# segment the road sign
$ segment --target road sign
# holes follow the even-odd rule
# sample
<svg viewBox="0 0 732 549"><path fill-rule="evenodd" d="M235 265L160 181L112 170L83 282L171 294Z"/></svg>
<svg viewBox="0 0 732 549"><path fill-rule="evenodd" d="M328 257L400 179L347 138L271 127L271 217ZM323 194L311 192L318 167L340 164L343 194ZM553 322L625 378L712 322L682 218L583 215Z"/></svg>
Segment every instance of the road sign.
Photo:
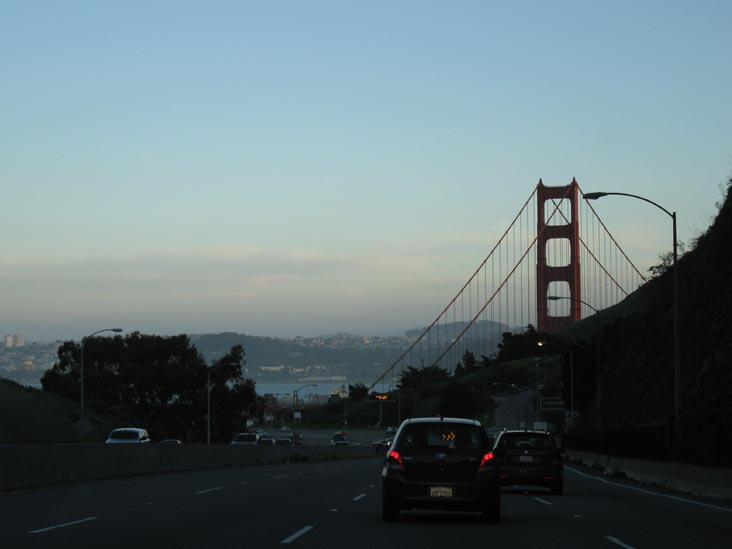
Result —
<svg viewBox="0 0 732 549"><path fill-rule="evenodd" d="M564 401L562 397L541 397L541 410L559 410L564 409Z"/></svg>

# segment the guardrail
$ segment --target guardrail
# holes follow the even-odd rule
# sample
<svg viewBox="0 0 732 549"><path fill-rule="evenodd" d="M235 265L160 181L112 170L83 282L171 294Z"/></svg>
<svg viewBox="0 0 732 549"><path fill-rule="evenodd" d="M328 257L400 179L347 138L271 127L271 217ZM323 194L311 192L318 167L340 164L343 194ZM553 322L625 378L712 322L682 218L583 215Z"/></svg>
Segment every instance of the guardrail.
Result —
<svg viewBox="0 0 732 549"><path fill-rule="evenodd" d="M133 475L282 463L362 458L375 456L373 448L366 446L343 447L317 446L236 446L225 444L192 444L172 445L151 443L133 445L109 444L0 445L0 492L12 491L26 488Z"/></svg>

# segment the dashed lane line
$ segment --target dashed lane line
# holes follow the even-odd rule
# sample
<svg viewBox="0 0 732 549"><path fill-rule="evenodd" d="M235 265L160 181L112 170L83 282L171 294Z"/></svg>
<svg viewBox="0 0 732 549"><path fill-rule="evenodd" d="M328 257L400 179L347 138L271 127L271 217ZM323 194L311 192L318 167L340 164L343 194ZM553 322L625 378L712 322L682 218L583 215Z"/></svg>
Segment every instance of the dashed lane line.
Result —
<svg viewBox="0 0 732 549"><path fill-rule="evenodd" d="M366 494L364 493L361 494L352 498L352 501L358 501L366 496Z"/></svg>
<svg viewBox="0 0 732 549"><path fill-rule="evenodd" d="M56 529L78 524L95 520L99 517L90 517L83 519L78 520L60 524L44 528L33 530L27 533L33 534L37 534Z"/></svg>
<svg viewBox="0 0 732 549"><path fill-rule="evenodd" d="M613 536L606 536L606 540L607 539L613 543L625 549L634 549L636 548L623 542L617 538Z"/></svg>
<svg viewBox="0 0 732 549"><path fill-rule="evenodd" d="M551 506L552 505L553 505L552 503L543 499L536 497L533 498L533 499L543 504Z"/></svg>
<svg viewBox="0 0 732 549"><path fill-rule="evenodd" d="M216 487L199 491L195 492L195 494L203 494L220 490L222 490L225 488L221 486L218 487Z"/></svg>
<svg viewBox="0 0 732 549"><path fill-rule="evenodd" d="M300 537L314 528L313 526L305 526L290 536L281 541L281 544L289 544L291 543Z"/></svg>
<svg viewBox="0 0 732 549"><path fill-rule="evenodd" d="M273 477L273 479L280 479L288 477L290 475L284 474L286 475L278 475Z"/></svg>

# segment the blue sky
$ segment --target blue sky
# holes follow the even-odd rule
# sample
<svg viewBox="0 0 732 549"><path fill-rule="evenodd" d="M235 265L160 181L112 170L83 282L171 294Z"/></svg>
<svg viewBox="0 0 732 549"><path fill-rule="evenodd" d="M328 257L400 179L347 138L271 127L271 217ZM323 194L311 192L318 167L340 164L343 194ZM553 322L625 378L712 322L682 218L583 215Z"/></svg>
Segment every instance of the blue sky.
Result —
<svg viewBox="0 0 732 549"><path fill-rule="evenodd" d="M710 223L725 180L732 174L732 69L732 2L213 2L5 2L0 3L0 184L3 196L0 223L0 331L42 340L74 338L111 325L153 333L235 331L258 335L313 335L343 331L372 334L393 332L429 323L485 256L541 178L549 185L567 184L575 176L583 189L640 193L679 213L679 239L688 241ZM634 261L645 269L670 247L670 220L641 202L605 199L595 207Z"/></svg>

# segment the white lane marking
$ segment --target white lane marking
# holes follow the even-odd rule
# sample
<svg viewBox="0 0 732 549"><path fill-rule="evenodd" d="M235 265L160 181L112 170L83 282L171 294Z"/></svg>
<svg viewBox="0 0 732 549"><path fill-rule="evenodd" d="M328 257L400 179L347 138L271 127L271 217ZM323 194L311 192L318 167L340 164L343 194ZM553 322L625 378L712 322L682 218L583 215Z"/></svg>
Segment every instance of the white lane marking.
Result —
<svg viewBox="0 0 732 549"><path fill-rule="evenodd" d="M367 495L364 493L361 494L353 498L352 501L357 501L365 497Z"/></svg>
<svg viewBox="0 0 732 549"><path fill-rule="evenodd" d="M373 488L376 486L374 485L369 485L369 488Z"/></svg>
<svg viewBox="0 0 732 549"><path fill-rule="evenodd" d="M612 536L606 536L606 539L625 549L635 549L635 547L631 546Z"/></svg>
<svg viewBox="0 0 732 549"><path fill-rule="evenodd" d="M582 518L584 517L580 514L574 514L572 518Z"/></svg>
<svg viewBox="0 0 732 549"><path fill-rule="evenodd" d="M333 508L328 511L332 512L338 512L338 509L337 508Z"/></svg>
<svg viewBox="0 0 732 549"><path fill-rule="evenodd" d="M322 472L326 470L321 468L319 469L314 469L313 472Z"/></svg>
<svg viewBox="0 0 732 549"><path fill-rule="evenodd" d="M549 506L553 505L552 503L543 499L536 497L533 498L533 499L539 502Z"/></svg>
<svg viewBox="0 0 732 549"><path fill-rule="evenodd" d="M314 528L313 526L305 526L287 538L281 541L281 544L289 544L293 541L306 533Z"/></svg>
<svg viewBox="0 0 732 549"><path fill-rule="evenodd" d="M221 487L217 487L203 490L195 492L195 494L203 494L215 491L221 490L224 488L220 486Z"/></svg>
<svg viewBox="0 0 732 549"><path fill-rule="evenodd" d="M248 482L246 481L242 481L241 484L244 485L248 484Z"/></svg>
<svg viewBox="0 0 732 549"><path fill-rule="evenodd" d="M74 521L69 522L40 529L29 531L28 533L32 534L36 534L44 532L55 529L73 525L95 520L99 517L91 517Z"/></svg>
<svg viewBox="0 0 732 549"><path fill-rule="evenodd" d="M565 468L579 475L608 484L627 489L637 491L642 493L659 497L663 497L682 502L696 505L708 508L732 513L732 508L718 506L704 503L676 496L654 492L640 488L623 484L617 483L591 475L586 474L565 465Z"/></svg>
<svg viewBox="0 0 732 549"><path fill-rule="evenodd" d="M285 478L289 475L284 474L286 475L278 475L273 477L273 479L278 479Z"/></svg>

